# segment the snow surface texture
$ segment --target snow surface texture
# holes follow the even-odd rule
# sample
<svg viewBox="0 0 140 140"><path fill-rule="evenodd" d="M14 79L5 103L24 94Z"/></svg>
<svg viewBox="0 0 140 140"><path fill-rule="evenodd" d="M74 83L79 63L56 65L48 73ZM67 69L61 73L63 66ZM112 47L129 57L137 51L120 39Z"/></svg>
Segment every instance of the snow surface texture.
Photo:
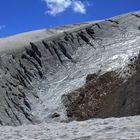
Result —
<svg viewBox="0 0 140 140"><path fill-rule="evenodd" d="M136 116L138 117L129 117L119 118L99 119L94 119L86 121L78 122L74 121L69 123L62 123L56 122L52 124L53 123L45 123L37 125L25 125L17 127L13 127L9 126L3 127L0 128L0 140L139 140L140 138L140 116Z"/></svg>

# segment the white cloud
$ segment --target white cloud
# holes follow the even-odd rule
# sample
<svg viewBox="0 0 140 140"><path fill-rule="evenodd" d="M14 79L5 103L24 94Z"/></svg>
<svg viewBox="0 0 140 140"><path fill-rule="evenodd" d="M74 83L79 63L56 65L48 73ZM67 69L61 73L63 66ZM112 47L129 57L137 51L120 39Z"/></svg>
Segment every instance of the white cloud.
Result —
<svg viewBox="0 0 140 140"><path fill-rule="evenodd" d="M4 29L6 26L4 25L0 25L0 30Z"/></svg>
<svg viewBox="0 0 140 140"><path fill-rule="evenodd" d="M88 5L84 3L79 0L44 0L42 1L46 2L47 8L48 10L45 12L52 15L56 15L56 14L64 12L66 9L71 7L74 12L83 13L81 14L86 13L86 6L88 6Z"/></svg>
<svg viewBox="0 0 140 140"><path fill-rule="evenodd" d="M50 15L55 15L64 11L66 10L64 9L66 9L70 6L72 1L70 0L43 0L46 2L48 10L47 13L52 14Z"/></svg>
<svg viewBox="0 0 140 140"><path fill-rule="evenodd" d="M86 8L84 4L80 1L76 1L73 6L74 13L75 12L84 13L86 13Z"/></svg>

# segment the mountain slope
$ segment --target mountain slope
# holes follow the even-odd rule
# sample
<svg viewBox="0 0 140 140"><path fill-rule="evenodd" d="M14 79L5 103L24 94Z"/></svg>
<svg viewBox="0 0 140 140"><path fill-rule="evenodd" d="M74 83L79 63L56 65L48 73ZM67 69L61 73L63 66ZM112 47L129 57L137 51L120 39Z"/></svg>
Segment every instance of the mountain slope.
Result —
<svg viewBox="0 0 140 140"><path fill-rule="evenodd" d="M124 87L129 87L124 85L127 82L132 81L136 84L136 81L130 79L137 76L139 71L139 61L140 39L140 12L126 14L102 21L75 25L69 25L57 28L44 30L36 31L2 39L0 41L0 90L0 125L11 125L36 124L42 122L67 121L69 116L72 119L77 119L83 120L95 117L125 116L134 115L139 115L139 100L131 108L124 107L137 100L130 100L130 98L135 97L134 94L127 95L128 91ZM106 110L115 96L116 98L116 102L123 95L119 93L126 93L126 101L121 101L108 110L110 110L106 115ZM120 104L125 104L121 114L119 111L115 116L113 111L115 107L117 112L120 108ZM139 86L139 82L137 82L137 87L133 86L133 91L136 95L136 90ZM103 94L103 96L107 94L107 98L100 100L99 96ZM80 88L81 92L74 92ZM117 81L114 87L112 82ZM97 79L93 76L97 74ZM137 99L139 99L139 95L137 93ZM123 92L119 92L119 90L124 90ZM85 92L88 95L86 99ZM113 97L111 93L115 93ZM93 106L94 102L97 106ZM97 112L93 113L97 108ZM94 96L96 92L97 97ZM103 105L99 106L101 102ZM106 79L108 75L109 79ZM106 89L102 87L108 87ZM126 113L122 114L127 110Z"/></svg>

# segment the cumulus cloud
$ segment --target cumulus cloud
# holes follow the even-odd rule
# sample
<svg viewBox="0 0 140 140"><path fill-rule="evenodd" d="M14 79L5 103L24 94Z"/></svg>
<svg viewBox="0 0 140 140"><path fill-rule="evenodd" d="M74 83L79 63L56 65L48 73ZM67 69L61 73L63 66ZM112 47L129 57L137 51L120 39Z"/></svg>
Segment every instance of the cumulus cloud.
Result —
<svg viewBox="0 0 140 140"><path fill-rule="evenodd" d="M80 1L76 1L73 6L73 10L76 12L82 13L86 13L86 8L84 4Z"/></svg>
<svg viewBox="0 0 140 140"><path fill-rule="evenodd" d="M0 25L0 30L4 29L6 26L4 25Z"/></svg>
<svg viewBox="0 0 140 140"><path fill-rule="evenodd" d="M48 10L45 12L52 15L56 15L56 14L64 12L65 10L71 7L74 12L81 13L83 14L86 13L86 5L87 7L86 3L81 2L83 1L77 0L44 0L42 1L46 2L47 8Z"/></svg>
<svg viewBox="0 0 140 140"><path fill-rule="evenodd" d="M64 11L66 10L64 9L67 9L71 4L71 0L44 0L46 3L48 9L47 13L52 14L50 15L55 15Z"/></svg>

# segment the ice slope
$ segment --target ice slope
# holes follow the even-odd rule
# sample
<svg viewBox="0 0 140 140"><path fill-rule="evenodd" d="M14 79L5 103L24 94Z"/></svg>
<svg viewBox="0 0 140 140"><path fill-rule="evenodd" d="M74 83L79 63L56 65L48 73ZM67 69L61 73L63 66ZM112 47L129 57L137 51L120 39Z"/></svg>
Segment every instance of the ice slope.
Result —
<svg viewBox="0 0 140 140"><path fill-rule="evenodd" d="M53 75L47 76L47 81L43 81L43 88L37 92L40 98L40 102L36 103L32 111L32 114L42 121L46 121L46 122L63 120L67 119L65 115L65 109L61 101L62 95L66 94L84 85L87 74L98 72L100 69L102 74L108 71L116 71L120 77L121 77L125 80L130 77L135 73L135 70L130 70L132 74L130 74L127 72L124 74L123 72L128 70L127 64L129 63L130 59L138 55L140 48L140 30L138 29L140 20L139 18L131 14L123 16L116 17L111 20L107 20L99 23L98 28L96 24L94 28L96 33L94 41L91 37L89 37L93 46L91 45L83 44L80 48L79 46L77 50L73 56L74 63L72 62L65 61L63 66L55 73ZM60 118L53 119L49 116L56 112L60 114Z"/></svg>

